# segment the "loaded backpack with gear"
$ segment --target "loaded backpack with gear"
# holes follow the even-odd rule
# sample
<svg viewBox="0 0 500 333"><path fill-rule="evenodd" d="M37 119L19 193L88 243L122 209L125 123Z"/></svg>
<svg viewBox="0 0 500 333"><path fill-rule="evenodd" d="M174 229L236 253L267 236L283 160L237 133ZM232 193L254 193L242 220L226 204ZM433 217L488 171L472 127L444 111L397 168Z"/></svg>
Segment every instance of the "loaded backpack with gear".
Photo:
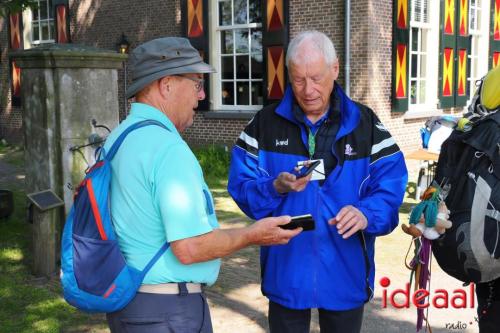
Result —
<svg viewBox="0 0 500 333"><path fill-rule="evenodd" d="M134 298L147 272L169 247L169 242L165 243L142 270L129 266L119 248L117 237L113 227L110 209L109 199L111 176L111 161L125 138L131 131L146 126L155 125L165 128L164 124L151 120L146 120L134 124L127 128L115 141L108 152L101 151L98 161L88 170L85 177L78 187L74 196L74 202L65 224L62 237L61 254L61 281L64 297L67 302L79 309L89 312L113 312L122 309Z"/></svg>
<svg viewBox="0 0 500 333"><path fill-rule="evenodd" d="M462 281L479 283L488 282L500 278L500 111L500 66L490 71L482 81L464 118L460 119L457 127L443 144L438 162L435 181L447 192L445 202L450 212L451 228L446 230L443 236L433 241L432 250L439 265L448 274Z"/></svg>

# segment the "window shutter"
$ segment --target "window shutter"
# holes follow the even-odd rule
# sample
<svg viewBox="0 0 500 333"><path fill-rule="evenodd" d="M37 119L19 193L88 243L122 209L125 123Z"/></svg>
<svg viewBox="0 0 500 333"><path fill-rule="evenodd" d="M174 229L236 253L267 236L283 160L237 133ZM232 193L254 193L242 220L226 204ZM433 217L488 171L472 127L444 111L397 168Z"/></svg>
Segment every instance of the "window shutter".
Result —
<svg viewBox="0 0 500 333"><path fill-rule="evenodd" d="M500 0L491 0L491 20L490 37L490 41L489 68L491 69L496 67L500 65Z"/></svg>
<svg viewBox="0 0 500 333"><path fill-rule="evenodd" d="M209 5L208 0L181 0L182 24L182 31L184 36L189 39L190 43L198 50L203 60L207 63L209 63L209 32L208 19ZM207 80L204 87L206 95L205 99L199 103L198 110L209 110L209 86Z"/></svg>
<svg viewBox="0 0 500 333"><path fill-rule="evenodd" d="M265 0L262 2L263 18L263 35L262 40L263 48L264 68L266 68L266 73L264 76L264 103L268 104L279 100L283 97L287 80L285 60L285 56L288 45L289 32L288 31L288 0Z"/></svg>
<svg viewBox="0 0 500 333"><path fill-rule="evenodd" d="M53 7L54 13L53 17L55 18L55 43L70 43L69 16L69 6L67 0L53 0Z"/></svg>
<svg viewBox="0 0 500 333"><path fill-rule="evenodd" d="M408 74L409 64L409 4L410 0L395 0L393 7L393 53L392 57L393 61L392 70L392 108L394 112L404 112L408 110L409 101L408 92L409 72Z"/></svg>
<svg viewBox="0 0 500 333"><path fill-rule="evenodd" d="M456 26L455 22L456 16L455 0L441 0L441 11L440 32L441 36L440 41L439 66L439 79L438 84L440 104L439 108L449 108L455 106L455 75L456 39Z"/></svg>
<svg viewBox="0 0 500 333"><path fill-rule="evenodd" d="M456 43L455 70L454 68L455 76L454 84L455 96L455 106L459 107L466 105L468 99L467 88L467 77L469 76L470 68L470 61L469 57L471 48L470 46L469 29L469 0L457 0L456 4L457 6L456 34Z"/></svg>
<svg viewBox="0 0 500 333"><path fill-rule="evenodd" d="M14 14L9 15L9 46L11 50L23 50L23 37L22 30L23 32L22 21L22 14L19 12ZM10 61L11 85L11 102L13 106L20 106L21 104L20 96L21 86L21 72L20 68L18 68L13 60Z"/></svg>

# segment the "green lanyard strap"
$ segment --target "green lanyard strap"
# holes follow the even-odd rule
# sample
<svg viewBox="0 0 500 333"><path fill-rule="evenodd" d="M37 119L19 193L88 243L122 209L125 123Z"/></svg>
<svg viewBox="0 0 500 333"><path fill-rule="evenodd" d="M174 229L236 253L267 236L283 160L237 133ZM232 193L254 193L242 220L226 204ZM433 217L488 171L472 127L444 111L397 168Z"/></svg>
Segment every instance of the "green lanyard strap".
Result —
<svg viewBox="0 0 500 333"><path fill-rule="evenodd" d="M308 132L308 144L309 156L311 160L314 156L316 143L315 141L315 137L317 133L313 135L311 129L308 127L307 126Z"/></svg>

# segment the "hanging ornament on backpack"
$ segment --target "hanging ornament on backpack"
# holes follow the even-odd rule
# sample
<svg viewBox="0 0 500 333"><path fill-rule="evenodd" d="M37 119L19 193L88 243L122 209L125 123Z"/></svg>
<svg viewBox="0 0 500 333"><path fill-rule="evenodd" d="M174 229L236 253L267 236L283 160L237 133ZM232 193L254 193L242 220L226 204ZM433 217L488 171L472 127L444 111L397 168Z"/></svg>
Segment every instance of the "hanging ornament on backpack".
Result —
<svg viewBox="0 0 500 333"><path fill-rule="evenodd" d="M427 290L431 275L430 269L431 265L431 254L432 240L437 238L453 225L449 220L449 212L443 200L444 196L440 186L434 184L426 190L422 196L422 201L412 210L409 220L409 226L402 225L403 231L413 237L412 241L415 247L413 259L409 263L405 260L406 267L411 270L410 279L410 286L414 280L415 290ZM428 328L430 326L426 315L423 308L417 308L417 321L416 328L418 333L422 329L424 320ZM425 302L422 298L421 303ZM407 255L411 251L409 249Z"/></svg>
<svg viewBox="0 0 500 333"><path fill-rule="evenodd" d="M449 211L441 197L441 190L438 190L439 186L430 186L425 192L422 197L424 199L412 210L409 221L410 225L408 226L403 224L402 227L403 231L415 238L421 237L422 236L430 240L437 239L440 235L444 233L446 229L451 228L452 224L449 220Z"/></svg>

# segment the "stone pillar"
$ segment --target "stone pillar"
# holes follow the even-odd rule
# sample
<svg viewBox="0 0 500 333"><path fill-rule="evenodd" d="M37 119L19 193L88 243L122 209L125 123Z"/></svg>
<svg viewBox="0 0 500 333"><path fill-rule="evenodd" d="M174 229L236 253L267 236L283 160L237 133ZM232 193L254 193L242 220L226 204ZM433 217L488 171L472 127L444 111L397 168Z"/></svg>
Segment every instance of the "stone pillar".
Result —
<svg viewBox="0 0 500 333"><path fill-rule="evenodd" d="M101 137L107 135L107 131L92 125L93 120L112 129L118 124L119 111L117 69L121 68L127 56L115 52L68 44L53 44L10 54L21 69L21 84L24 128L26 179L26 193L50 189L65 200L65 210L58 209L47 217L34 222L34 253L35 261L48 264L35 264L36 275L49 275L56 268L54 264L59 258L59 248L61 227L65 216L71 207L73 191L84 176L84 170L94 162L94 147L86 147L76 151L71 148L89 143L89 136L97 134ZM41 226L40 223L54 224L54 226ZM48 233L41 230L55 230Z"/></svg>

